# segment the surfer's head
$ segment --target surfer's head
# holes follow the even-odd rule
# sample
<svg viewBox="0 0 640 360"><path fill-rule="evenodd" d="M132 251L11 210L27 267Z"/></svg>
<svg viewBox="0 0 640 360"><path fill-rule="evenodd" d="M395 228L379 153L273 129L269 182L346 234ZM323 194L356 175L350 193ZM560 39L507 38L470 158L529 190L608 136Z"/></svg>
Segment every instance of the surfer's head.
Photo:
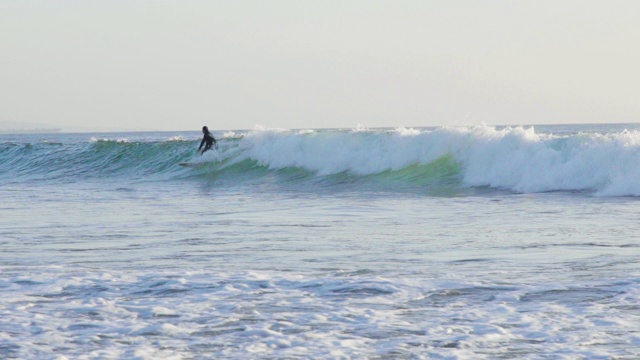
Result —
<svg viewBox="0 0 640 360"><path fill-rule="evenodd" d="M207 126L203 126L202 131L204 133L208 133L209 131Z"/></svg>

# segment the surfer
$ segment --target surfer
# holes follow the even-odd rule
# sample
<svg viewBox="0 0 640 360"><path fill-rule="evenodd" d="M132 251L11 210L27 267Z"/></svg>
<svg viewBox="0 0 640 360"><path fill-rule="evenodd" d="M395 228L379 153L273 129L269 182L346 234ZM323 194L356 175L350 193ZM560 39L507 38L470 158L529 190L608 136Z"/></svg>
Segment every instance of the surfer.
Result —
<svg viewBox="0 0 640 360"><path fill-rule="evenodd" d="M213 135L210 133L207 126L203 126L202 131L204 135L199 147L197 151L203 154L210 149L214 145L215 145L217 149L217 142ZM203 146L204 144L204 148L203 150Z"/></svg>

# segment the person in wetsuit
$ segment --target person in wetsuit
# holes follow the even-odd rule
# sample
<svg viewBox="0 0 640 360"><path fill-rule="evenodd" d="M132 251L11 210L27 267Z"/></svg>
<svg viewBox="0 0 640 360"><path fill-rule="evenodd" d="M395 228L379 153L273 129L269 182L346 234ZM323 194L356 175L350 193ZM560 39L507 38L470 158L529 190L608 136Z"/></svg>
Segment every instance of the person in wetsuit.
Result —
<svg viewBox="0 0 640 360"><path fill-rule="evenodd" d="M202 127L202 131L204 135L199 147L197 151L203 154L207 151L212 148L214 144L217 148L217 142L213 135L210 133L207 126ZM204 149L203 147L204 144Z"/></svg>

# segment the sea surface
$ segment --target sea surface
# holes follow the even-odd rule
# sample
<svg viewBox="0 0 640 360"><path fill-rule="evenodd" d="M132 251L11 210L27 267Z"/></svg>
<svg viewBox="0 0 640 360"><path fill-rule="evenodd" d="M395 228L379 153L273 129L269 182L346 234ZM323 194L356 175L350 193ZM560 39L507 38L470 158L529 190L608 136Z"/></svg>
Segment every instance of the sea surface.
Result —
<svg viewBox="0 0 640 360"><path fill-rule="evenodd" d="M553 126L295 130L257 128L244 131L213 131L220 147L201 156L196 153L201 135L198 131L134 133L0 135L0 359L640 359L640 124Z"/></svg>

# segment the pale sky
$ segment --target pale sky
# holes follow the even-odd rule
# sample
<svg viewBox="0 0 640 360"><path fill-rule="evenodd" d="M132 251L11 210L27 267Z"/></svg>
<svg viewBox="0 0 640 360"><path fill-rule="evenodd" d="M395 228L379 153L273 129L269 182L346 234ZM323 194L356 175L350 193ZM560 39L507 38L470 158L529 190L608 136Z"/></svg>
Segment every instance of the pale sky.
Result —
<svg viewBox="0 0 640 360"><path fill-rule="evenodd" d="M68 127L176 130L197 130L204 124L215 130L253 128L256 124L275 128L370 127L409 127L451 125L640 122L640 0L438 0L379 1L375 0L200 1L58 0L0 0L0 121L40 123Z"/></svg>

